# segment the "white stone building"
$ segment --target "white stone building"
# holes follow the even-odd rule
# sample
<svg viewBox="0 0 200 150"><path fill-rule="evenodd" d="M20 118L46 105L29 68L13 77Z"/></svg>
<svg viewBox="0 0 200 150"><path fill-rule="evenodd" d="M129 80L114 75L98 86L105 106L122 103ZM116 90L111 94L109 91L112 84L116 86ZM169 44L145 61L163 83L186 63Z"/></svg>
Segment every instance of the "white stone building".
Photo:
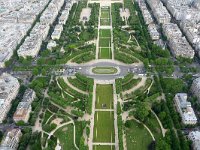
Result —
<svg viewBox="0 0 200 150"><path fill-rule="evenodd" d="M177 110L179 113L182 119L183 124L188 125L193 125L197 123L197 119L192 107L191 108L191 103L187 101L187 94L185 93L178 93L176 94L174 99Z"/></svg>
<svg viewBox="0 0 200 150"><path fill-rule="evenodd" d="M148 26L148 30L150 35L153 41L154 40L159 40L160 36L159 32L158 32L155 24L149 24Z"/></svg>
<svg viewBox="0 0 200 150"><path fill-rule="evenodd" d="M22 101L19 103L15 113L14 112L13 119L15 122L22 121L26 123L28 122L30 116L31 108L32 110L31 105L32 101L36 98L36 93L31 89L27 89L24 94L23 97Z"/></svg>
<svg viewBox="0 0 200 150"><path fill-rule="evenodd" d="M13 55L13 51L15 50L22 40L27 34L27 31L32 28L31 27L37 16L44 8L48 3L49 0L12 0L11 4L10 1L0 0L0 51L0 68L6 67L5 66L5 62L9 60L12 56Z"/></svg>
<svg viewBox="0 0 200 150"><path fill-rule="evenodd" d="M0 150L17 150L21 136L22 136L21 130L19 129L10 129L12 130L8 130L5 137L3 139L0 146Z"/></svg>
<svg viewBox="0 0 200 150"><path fill-rule="evenodd" d="M198 99L199 101L200 99L200 78L196 78L195 81L194 79L191 87L191 90L193 93Z"/></svg>
<svg viewBox="0 0 200 150"><path fill-rule="evenodd" d="M11 101L15 99L18 93L20 86L20 85L17 79L6 73L3 73L0 77L0 123L2 123L6 116L11 106Z"/></svg>
<svg viewBox="0 0 200 150"><path fill-rule="evenodd" d="M58 39L59 39L63 30L63 26L59 24L55 26L54 31L51 36L51 37L53 40Z"/></svg>
<svg viewBox="0 0 200 150"><path fill-rule="evenodd" d="M189 133L188 137L192 142L193 150L200 150L200 132L198 131L193 131Z"/></svg>

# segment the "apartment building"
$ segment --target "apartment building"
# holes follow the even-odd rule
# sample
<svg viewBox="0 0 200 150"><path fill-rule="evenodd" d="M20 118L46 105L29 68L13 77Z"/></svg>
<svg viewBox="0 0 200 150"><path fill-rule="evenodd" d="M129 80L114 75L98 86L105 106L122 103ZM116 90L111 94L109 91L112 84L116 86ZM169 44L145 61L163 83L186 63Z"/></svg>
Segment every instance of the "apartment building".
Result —
<svg viewBox="0 0 200 150"><path fill-rule="evenodd" d="M194 78L191 88L191 90L196 97L197 97L199 101L200 99L200 78L196 78L195 80Z"/></svg>
<svg viewBox="0 0 200 150"><path fill-rule="evenodd" d="M17 150L20 139L22 135L21 130L19 129L11 129L9 130L8 130L5 136L2 140L0 147L0 150Z"/></svg>
<svg viewBox="0 0 200 150"><path fill-rule="evenodd" d="M197 119L192 107L191 108L191 103L187 101L187 94L185 93L178 93L176 94L174 99L177 110L179 113L182 119L183 124L188 125L192 125L197 123Z"/></svg>
<svg viewBox="0 0 200 150"><path fill-rule="evenodd" d="M36 97L36 93L31 89L27 89L24 94L23 97L22 101L19 103L15 113L14 112L13 119L15 122L22 121L26 123L28 122L30 116L31 108L32 110L31 105L31 104Z"/></svg>
<svg viewBox="0 0 200 150"><path fill-rule="evenodd" d="M6 117L9 110L10 109L12 100L14 100L16 97L18 93L20 86L20 85L17 79L6 73L3 73L0 77L0 123L2 123L5 118Z"/></svg>
<svg viewBox="0 0 200 150"><path fill-rule="evenodd" d="M200 150L200 132L198 131L193 131L189 133L188 137L192 142L193 150Z"/></svg>
<svg viewBox="0 0 200 150"><path fill-rule="evenodd" d="M35 1L29 0L12 0L11 4L10 1L0 0L1 11L0 12L0 27L1 25L0 32L0 68L6 67L5 66L5 62L9 60L12 56L13 55L13 51L16 50L17 47L25 36L26 36L28 31L30 30L33 23L37 17L37 16L44 8L47 4L48 4L49 0L33 0Z"/></svg>
<svg viewBox="0 0 200 150"><path fill-rule="evenodd" d="M163 24L163 32L166 36L169 42L169 46L171 51L174 55L176 57L181 57L186 58L193 59L194 55L195 54L193 49L187 41L185 37L182 34L182 33L177 25L178 24L170 23L166 23L168 24Z"/></svg>
<svg viewBox="0 0 200 150"><path fill-rule="evenodd" d="M51 36L51 37L53 40L58 39L59 39L63 30L63 26L60 24L59 24L55 26L54 31Z"/></svg>
<svg viewBox="0 0 200 150"><path fill-rule="evenodd" d="M159 40L160 39L160 35L157 29L155 24L151 23L153 24L149 24L148 26L148 30L150 35L153 41L154 40Z"/></svg>
<svg viewBox="0 0 200 150"><path fill-rule="evenodd" d="M37 56L41 48L42 42L43 41L45 40L48 35L50 27L55 20L64 3L64 0L56 1L58 0L52 0L49 4L48 6L43 13L40 18L40 22L37 23L32 30L29 37L27 37L25 41L21 47L20 47L17 52L19 54L17 55L25 58L29 56L33 57L33 58ZM59 23L61 24L56 25L54 31L51 36L53 40L54 39L59 39L63 30L63 29L62 25L65 24L68 18L69 12L74 1L67 1L67 6L63 11L59 19Z"/></svg>

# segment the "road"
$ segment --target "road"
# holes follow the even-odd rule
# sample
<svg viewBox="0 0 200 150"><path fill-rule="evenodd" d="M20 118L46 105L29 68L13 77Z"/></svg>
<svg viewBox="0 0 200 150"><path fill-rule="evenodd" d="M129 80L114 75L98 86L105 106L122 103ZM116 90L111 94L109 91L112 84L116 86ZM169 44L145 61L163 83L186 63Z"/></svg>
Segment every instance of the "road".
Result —
<svg viewBox="0 0 200 150"><path fill-rule="evenodd" d="M129 65L122 63L119 62L114 60L96 60L91 62L83 64L68 64L67 63L66 68L72 68L76 70L76 71L70 74L69 75L68 69L65 70L63 74L65 76L72 76L77 72L87 76L93 78L97 80L112 80L121 77L123 77L130 72L132 72L136 74L142 74L146 71L144 71L144 67L142 64L138 63ZM90 70L95 67L103 67L101 66L106 67L114 67L118 69L118 73L114 74L107 74L109 75L103 74L95 74Z"/></svg>

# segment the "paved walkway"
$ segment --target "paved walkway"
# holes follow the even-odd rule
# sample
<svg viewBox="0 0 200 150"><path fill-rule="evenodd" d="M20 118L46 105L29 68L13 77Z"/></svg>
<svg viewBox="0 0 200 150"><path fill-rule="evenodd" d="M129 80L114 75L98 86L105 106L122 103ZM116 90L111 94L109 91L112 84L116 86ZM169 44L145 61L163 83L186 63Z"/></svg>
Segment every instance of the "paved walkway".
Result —
<svg viewBox="0 0 200 150"><path fill-rule="evenodd" d="M95 111L95 107L96 93L96 82L94 79L93 93L92 109L92 112L91 117L92 115L90 122L90 133L88 143L89 150L92 150L93 148L93 136L94 130L93 132L94 126L94 121Z"/></svg>
<svg viewBox="0 0 200 150"><path fill-rule="evenodd" d="M165 137L165 134L167 131L163 126L160 120L153 110L150 111L153 113L157 120L160 126L162 133L163 137Z"/></svg>
<svg viewBox="0 0 200 150"><path fill-rule="evenodd" d="M114 82L113 87L114 101L114 120L115 134L115 142L116 146L115 144L115 150L119 150L119 139L118 134L119 136L118 132L118 128L117 117L118 119L117 114L117 104L118 100L116 92L116 85Z"/></svg>
<svg viewBox="0 0 200 150"><path fill-rule="evenodd" d="M115 143L99 143L95 142L95 143L92 144L95 145L110 145L111 147L111 145L115 146Z"/></svg>
<svg viewBox="0 0 200 150"><path fill-rule="evenodd" d="M56 78L56 82L58 86L61 90L63 90L64 93L72 97L73 99L74 97L74 96L68 93L63 89L62 88L59 83L57 79L59 78L57 76Z"/></svg>
<svg viewBox="0 0 200 150"><path fill-rule="evenodd" d="M43 132L47 134L48 134L48 140L51 136L52 135L60 128L67 125L72 124L73 124L74 128L74 140L73 138L74 142L74 146L75 146L77 150L79 150L78 146L76 144L76 127L74 123L74 120L70 117L69 116L67 117L71 120L67 122L59 125L55 128L57 129L55 129L49 133L44 132L46 131L41 131ZM73 116L74 115L70 114L68 110L66 110L58 105L54 103L52 104L54 105L60 109ZM48 145L48 143L46 143L45 147L49 146Z"/></svg>

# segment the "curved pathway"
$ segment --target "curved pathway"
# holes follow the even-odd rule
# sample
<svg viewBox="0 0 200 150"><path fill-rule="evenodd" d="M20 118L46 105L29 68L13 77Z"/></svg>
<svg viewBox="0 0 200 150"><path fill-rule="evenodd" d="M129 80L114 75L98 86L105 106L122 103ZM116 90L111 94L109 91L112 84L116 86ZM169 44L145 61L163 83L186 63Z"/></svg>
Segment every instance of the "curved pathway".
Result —
<svg viewBox="0 0 200 150"><path fill-rule="evenodd" d="M66 92L60 85L57 79L59 78L57 76L56 78L56 82L58 86L61 90L63 90L64 93L74 98L74 96Z"/></svg>
<svg viewBox="0 0 200 150"><path fill-rule="evenodd" d="M88 92L83 91L74 86L68 81L67 77L63 77L64 80L67 85L71 88L75 90L80 93L87 95L88 95Z"/></svg>
<svg viewBox="0 0 200 150"><path fill-rule="evenodd" d="M142 124L147 130L150 134L153 140L154 142L155 140L155 138L152 132L151 131L146 125L135 118L133 117L128 117L127 120L135 120L137 122Z"/></svg>
<svg viewBox="0 0 200 150"><path fill-rule="evenodd" d="M160 120L153 110L151 109L152 114L153 113L157 120L160 126L162 133L163 137L165 137L165 134L167 131L163 126Z"/></svg>
<svg viewBox="0 0 200 150"><path fill-rule="evenodd" d="M145 86L145 85L147 78L148 77L142 77L142 79L137 85L132 88L128 90L123 92L122 95L125 96L127 94L132 94L130 93L134 92L140 88L144 86Z"/></svg>
<svg viewBox="0 0 200 150"><path fill-rule="evenodd" d="M46 139L49 139L51 135L52 135L60 128L66 125L68 125L72 123L74 127L74 146L75 146L77 150L79 150L78 146L76 144L76 128L74 122L74 120L70 117L69 116L67 117L71 120L67 122L60 125L55 128L57 129L55 129L49 133L47 133L46 132L42 130L42 132L46 133L47 134L48 134L48 138ZM73 115L68 112L68 111L56 104L51 102L52 104L56 106L60 109L73 116ZM48 143L46 143L45 147L49 146L48 145Z"/></svg>

